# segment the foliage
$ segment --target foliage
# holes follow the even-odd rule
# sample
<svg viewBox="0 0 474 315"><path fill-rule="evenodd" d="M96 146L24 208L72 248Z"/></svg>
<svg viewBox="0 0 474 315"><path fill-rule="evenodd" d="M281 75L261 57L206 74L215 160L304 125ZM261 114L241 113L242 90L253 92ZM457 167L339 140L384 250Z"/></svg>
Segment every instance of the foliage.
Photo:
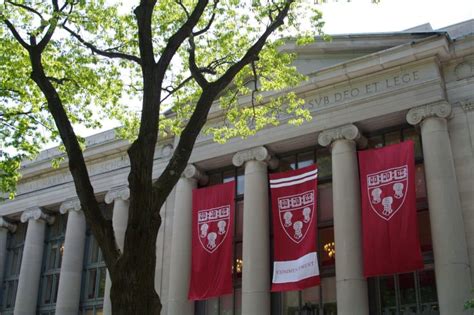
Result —
<svg viewBox="0 0 474 315"><path fill-rule="evenodd" d="M467 303L464 304L464 308L467 310L468 309L474 309L474 298L471 299L465 302ZM471 291L474 293L474 290Z"/></svg>
<svg viewBox="0 0 474 315"><path fill-rule="evenodd" d="M31 34L44 34L46 28L56 16L64 29L56 31L41 57L48 75L57 89L72 123L90 128L100 127L105 118L120 120L122 127L118 131L118 135L132 140L136 138L140 122L140 107L136 104L144 85L138 64L123 59L113 60L90 52L84 41L108 51L139 55L137 24L133 15L123 4L101 0L88 3L66 1L64 5L71 4L70 11L52 14L52 3L39 2L30 10L20 2L6 1L1 15L20 28L21 35L26 39ZM275 39L284 35L298 35L297 40L305 44L313 40L315 31L321 34L321 14L311 2L302 1L294 4L288 16L285 27L278 30L259 55L258 60L242 69L237 75L232 85L219 97L219 105L226 117L221 124L206 127L206 132L214 134L214 139L221 142L236 136L246 137L270 124L278 124L278 115L284 112L295 116L289 123L299 124L310 117L309 112L301 108L302 101L290 92L268 100L262 96L262 92L280 90L296 85L304 79L291 64L296 55L277 53L284 41ZM4 23L0 29L2 41L0 49L0 75L2 82L0 89L0 108L2 124L0 131L2 174L0 180L0 190L12 194L19 176L17 171L22 159L35 157L41 147L48 143L60 141L57 131L46 107L44 97L30 77L31 68L28 54L9 33ZM212 26L208 31L193 37L196 63L207 80L216 79L242 56L268 25L269 6L273 1L234 1L217 1L206 9L196 28L204 28L213 19ZM199 84L190 76L188 54L191 44L190 40L181 46L167 72L162 96L163 104L162 112L168 109L168 114L160 119L161 135L179 134L192 113L201 92ZM166 48L167 41L185 20L196 1L167 1L159 1L154 10L153 31L153 43L156 57ZM252 94L252 104L239 105L239 96ZM314 29L299 34L298 30L303 23L313 23ZM65 29L73 31L77 36L71 36Z"/></svg>

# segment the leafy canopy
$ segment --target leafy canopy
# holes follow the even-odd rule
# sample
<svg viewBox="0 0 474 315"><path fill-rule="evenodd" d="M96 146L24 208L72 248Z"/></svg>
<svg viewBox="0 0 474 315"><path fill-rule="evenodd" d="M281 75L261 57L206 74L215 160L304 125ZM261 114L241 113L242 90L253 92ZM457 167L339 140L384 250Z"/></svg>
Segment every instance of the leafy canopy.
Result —
<svg viewBox="0 0 474 315"><path fill-rule="evenodd" d="M140 105L144 80L139 58L140 52L137 21L128 2L98 0L94 1L68 0L61 2L6 0L0 8L0 17L4 23L0 23L0 192L7 192L13 197L22 159L33 159L45 144L60 141L44 96L31 78L31 65L28 54L12 31L9 22L23 41L33 43L47 36L51 25L58 25L42 55L45 72L57 90L70 120L75 127L98 128L106 120L119 121L122 127L117 130L119 136L133 140L137 135L140 122ZM239 60L272 22L287 1L267 0L214 0L206 9L194 30L194 35L180 47L167 68L161 91L159 129L161 138L180 133L193 112L202 90L199 80L215 81ZM285 24L272 34L256 60L242 69L235 77L232 83L221 92L216 105L222 116L217 122L208 122L203 131L212 135L216 141L223 142L232 137L248 137L268 125L277 125L281 113L291 115L290 123L299 124L311 118L310 113L301 106L304 102L293 93L285 91L306 79L291 65L296 55L278 51L285 42L283 38L293 37L299 45L311 42L323 27L322 16L312 0L294 2L285 20ZM153 45L156 61L160 57L173 34L186 22L198 1L194 0L162 0L154 8L152 25ZM269 91L284 91L274 97L269 97Z"/></svg>

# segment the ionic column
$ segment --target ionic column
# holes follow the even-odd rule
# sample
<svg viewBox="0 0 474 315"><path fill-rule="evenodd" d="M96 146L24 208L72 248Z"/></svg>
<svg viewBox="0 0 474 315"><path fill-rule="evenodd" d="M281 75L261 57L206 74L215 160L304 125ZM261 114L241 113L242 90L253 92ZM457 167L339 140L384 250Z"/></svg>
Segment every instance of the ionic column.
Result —
<svg viewBox="0 0 474 315"><path fill-rule="evenodd" d="M43 258L44 242L46 224L52 224L55 218L46 214L38 207L28 209L22 213L21 218L22 223L28 222L28 224L24 246L16 298L14 313L16 315L30 315L36 313L36 309L41 270Z"/></svg>
<svg viewBox="0 0 474 315"><path fill-rule="evenodd" d="M270 275L270 258L269 221L270 215L268 195L268 189L267 166L271 160L271 156L265 147L258 147L236 153L233 158L233 164L238 167L245 165L245 180L244 199L243 222L243 260L242 283L242 314L251 315L270 315L270 286L271 282Z"/></svg>
<svg viewBox="0 0 474 315"><path fill-rule="evenodd" d="M190 314L194 314L194 303L188 300L188 294L190 278L191 264L192 232L192 190L196 188L198 181L204 182L207 181L207 176L201 172L193 165L188 165L184 171L176 187L176 194L174 216L173 222L171 256L170 261L170 274L169 291L168 314L173 315Z"/></svg>
<svg viewBox="0 0 474 315"><path fill-rule="evenodd" d="M80 201L76 198L66 201L62 203L59 210L61 214L68 214L63 256L61 267L56 308L56 314L67 315L76 315L79 309L81 286L84 253L84 249L86 233L86 223L84 214L81 210Z"/></svg>
<svg viewBox="0 0 474 315"><path fill-rule="evenodd" d="M108 204L114 203L112 222L115 237L117 245L121 251L123 251L124 241L128 220L129 201L130 193L128 186L119 186L111 189L105 196L105 202ZM111 281L109 273L107 272L105 289L104 294L104 302L103 309L104 315L112 315L112 307L110 297Z"/></svg>
<svg viewBox="0 0 474 315"><path fill-rule="evenodd" d="M447 120L451 114L451 105L446 102L441 102L422 106L411 109L407 115L407 121L414 126L420 124L421 130L425 172L431 227L438 297L441 314L468 314L463 309L464 302L469 298L471 286L470 273L462 210L460 200L447 124Z"/></svg>
<svg viewBox="0 0 474 315"><path fill-rule="evenodd" d="M335 263L336 273L336 291L338 314L369 314L367 282L363 274L360 195L360 190L356 144L364 145L366 140L361 135L357 127L351 124L323 131L319 134L318 141L321 146L331 146L334 224L336 259Z"/></svg>
<svg viewBox="0 0 474 315"><path fill-rule="evenodd" d="M4 274L6 257L7 253L7 244L8 232L14 233L16 230L16 225L11 223L7 221L2 217L0 217L0 283L3 283L3 278Z"/></svg>

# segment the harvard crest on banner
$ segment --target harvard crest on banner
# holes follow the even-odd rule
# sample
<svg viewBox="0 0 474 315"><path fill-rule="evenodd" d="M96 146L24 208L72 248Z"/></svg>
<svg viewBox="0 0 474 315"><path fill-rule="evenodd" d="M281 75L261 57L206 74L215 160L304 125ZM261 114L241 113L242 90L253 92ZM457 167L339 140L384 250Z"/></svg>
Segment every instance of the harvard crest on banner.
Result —
<svg viewBox="0 0 474 315"><path fill-rule="evenodd" d="M407 272L423 268L423 263L418 235L416 207L414 149L414 142L410 140L399 144L390 145L383 148L359 151L359 163L361 190L363 239L364 273L365 277Z"/></svg>
<svg viewBox="0 0 474 315"><path fill-rule="evenodd" d="M317 214L316 208L317 192L317 167L313 165L308 167L281 173L270 174L270 184L272 204L274 240L274 253L272 291L300 290L320 283L316 246L317 242L316 238Z"/></svg>
<svg viewBox="0 0 474 315"><path fill-rule="evenodd" d="M193 190L192 255L191 278L189 293L189 300L201 300L232 293L233 289L232 282L232 273L234 210L234 203L235 181L223 184Z"/></svg>

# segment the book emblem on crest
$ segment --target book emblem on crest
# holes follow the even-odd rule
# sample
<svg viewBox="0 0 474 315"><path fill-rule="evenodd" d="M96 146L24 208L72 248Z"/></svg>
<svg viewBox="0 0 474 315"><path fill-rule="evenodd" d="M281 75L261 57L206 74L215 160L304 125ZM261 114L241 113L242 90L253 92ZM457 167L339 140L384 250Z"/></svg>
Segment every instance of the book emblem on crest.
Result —
<svg viewBox="0 0 474 315"><path fill-rule="evenodd" d="M230 219L230 205L226 205L220 207L202 210L198 211L198 238L202 246L207 252L212 253L221 245L227 236Z"/></svg>
<svg viewBox="0 0 474 315"><path fill-rule="evenodd" d="M400 208L401 208L405 201L408 187L408 168L406 164L398 167L386 169L378 172L367 175L367 192L372 210L380 217L385 220L390 220Z"/></svg>

